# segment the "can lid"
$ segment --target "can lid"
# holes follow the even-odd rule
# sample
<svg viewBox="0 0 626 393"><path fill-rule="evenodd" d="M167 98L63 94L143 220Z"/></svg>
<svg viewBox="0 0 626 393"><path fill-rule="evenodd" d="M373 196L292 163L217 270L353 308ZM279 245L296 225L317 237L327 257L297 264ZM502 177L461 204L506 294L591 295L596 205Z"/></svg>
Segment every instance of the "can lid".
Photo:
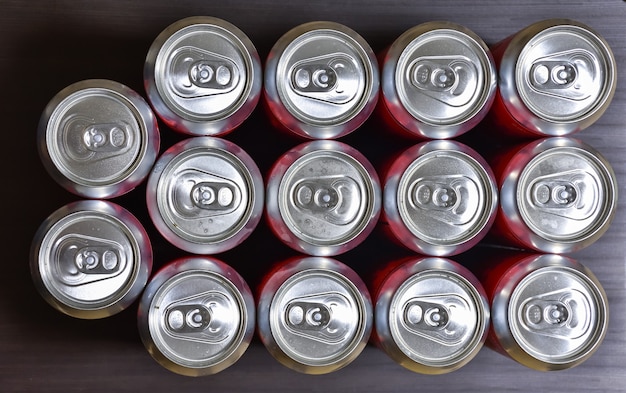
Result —
<svg viewBox="0 0 626 393"><path fill-rule="evenodd" d="M164 30L154 41L147 56L145 70L145 80L148 96L156 111L167 124L178 131L194 135L219 135L230 131L248 117L256 105L260 96L262 77L260 60L254 45L241 30L226 21L212 17L191 17L176 22Z"/></svg>
<svg viewBox="0 0 626 393"><path fill-rule="evenodd" d="M248 237L260 220L263 207L263 189L262 178L256 164L243 150L231 142L211 137L197 137L182 141L167 150L157 162L148 182L147 197L150 216L162 235L175 246L187 251L200 254L218 253L232 248Z"/></svg>
<svg viewBox="0 0 626 393"><path fill-rule="evenodd" d="M508 318L511 332L513 337L522 350L541 362L557 366L562 365L574 364L587 356L596 349L602 340L606 331L608 321L606 297L596 283L580 271L566 266L546 266L530 272L515 288L511 294L508 309Z"/></svg>
<svg viewBox="0 0 626 393"><path fill-rule="evenodd" d="M33 243L34 248L31 259L31 269L34 280L45 299L56 308L71 316L89 319L107 317L124 309L138 297L146 283L152 266L152 254L147 234L136 219L127 211L109 202L99 201L80 201L66 206L53 213L42 225Z"/></svg>
<svg viewBox="0 0 626 393"><path fill-rule="evenodd" d="M265 84L271 106L274 101L279 101L284 110L273 110L287 128L302 136L312 138L335 138L347 134L361 125L373 110L378 92L379 82L378 68L375 56L366 41L351 29L334 22L313 22L296 27L285 35L276 44L272 50L277 55L268 59L266 69Z"/></svg>
<svg viewBox="0 0 626 393"><path fill-rule="evenodd" d="M147 176L156 158L159 146L159 138L156 120L146 102L136 93L124 85L108 80L86 80L69 86L57 94L48 105L43 114L39 126L40 154L46 165L52 176L70 191L89 198L106 198L120 195L132 189Z"/></svg>
<svg viewBox="0 0 626 393"><path fill-rule="evenodd" d="M493 100L496 87L496 72L494 62L486 45L476 34L461 26L447 22L429 22L415 27L407 31L392 44L386 57L382 75L383 94L390 101L397 97L402 107L387 106L395 118L408 130L424 137L433 138L449 138L460 135L474 126L484 117Z"/></svg>
<svg viewBox="0 0 626 393"><path fill-rule="evenodd" d="M493 175L484 161L477 153L463 145L452 141L434 141L418 145L404 153L398 161L407 165L395 187L392 181L385 186L385 193L396 201L396 206L404 231L408 230L412 236L408 237L399 232L400 237L406 245L415 250L432 255L449 255L458 253L483 237L493 221L498 198L497 189ZM393 213L388 216L393 220ZM405 155L410 159L404 160Z"/></svg>

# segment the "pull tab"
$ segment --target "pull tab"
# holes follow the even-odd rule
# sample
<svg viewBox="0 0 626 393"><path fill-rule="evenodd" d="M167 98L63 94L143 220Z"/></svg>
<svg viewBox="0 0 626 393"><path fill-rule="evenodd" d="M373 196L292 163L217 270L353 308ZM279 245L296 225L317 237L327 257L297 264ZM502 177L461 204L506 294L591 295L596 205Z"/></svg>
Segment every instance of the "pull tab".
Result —
<svg viewBox="0 0 626 393"><path fill-rule="evenodd" d="M591 217L599 201L600 189L597 181L594 176L587 172L582 170L573 170L570 171L539 177L531 184L530 191L530 198L531 204L537 209L552 214L574 220L584 220Z"/></svg>
<svg viewBox="0 0 626 393"><path fill-rule="evenodd" d="M124 154L128 151L132 143L130 130L130 126L125 123L94 123L86 117L80 116L74 116L64 125L64 140L65 150L70 157L76 161L96 161L106 159Z"/></svg>
<svg viewBox="0 0 626 393"><path fill-rule="evenodd" d="M58 279L67 285L78 286L116 277L123 271L126 265L126 260L123 248L119 243L108 240L77 234L65 236L59 240L54 260Z"/></svg>
<svg viewBox="0 0 626 393"><path fill-rule="evenodd" d="M230 59L224 56L205 50L189 46L184 46L173 52L171 59L169 70L171 76L170 81L170 85L173 91L179 96L183 98L195 98L228 93L236 87L239 81L240 75L239 67Z"/></svg>
<svg viewBox="0 0 626 393"><path fill-rule="evenodd" d="M293 91L299 95L335 104L345 104L354 99L360 90L362 82L356 60L347 54L341 53L334 53L299 61L293 65L289 72L290 78L290 84Z"/></svg>
<svg viewBox="0 0 626 393"><path fill-rule="evenodd" d="M344 340L349 333L353 325L347 317L352 313L351 307L349 301L342 294L334 292L329 292L295 299L286 306L285 311L285 327L294 334L325 343L330 344L337 344Z"/></svg>
<svg viewBox="0 0 626 393"><path fill-rule="evenodd" d="M464 225L471 221L475 215L479 207L479 197L480 193L477 184L471 179L461 175L453 175L451 176L441 176L420 178L413 183L409 188L408 192L410 205L415 209L419 209L423 214L439 221L455 225Z"/></svg>
<svg viewBox="0 0 626 393"><path fill-rule="evenodd" d="M447 295L439 295L419 297L413 298L406 302L403 308L401 323L408 330L417 335L444 345L456 345L461 343L469 328L467 315L471 312L470 306L462 297L452 294Z"/></svg>
<svg viewBox="0 0 626 393"><path fill-rule="evenodd" d="M568 50L570 51L559 52L536 60L531 67L528 76L530 82L530 86L536 91L543 94L552 95L560 98L578 101L589 98L593 94L599 75L599 70L598 61L594 55L588 51L580 49Z"/></svg>
<svg viewBox="0 0 626 393"><path fill-rule="evenodd" d="M238 313L237 308L227 296L215 291L208 291L171 303L164 313L163 325L166 333L176 338L212 344L220 343L229 337L231 332L236 326Z"/></svg>
<svg viewBox="0 0 626 393"><path fill-rule="evenodd" d="M176 212L180 217L193 219L209 217L228 214L236 210L239 206L242 200L242 193L240 189L234 182L210 173L194 169L189 169L179 172L174 181L172 202Z"/></svg>
<svg viewBox="0 0 626 393"><path fill-rule="evenodd" d="M588 299L582 292L572 289L567 289L537 296L529 299L524 303L520 309L520 318L523 323L522 326L532 333L553 337L567 339L576 339L581 337L586 334L591 325L591 305Z"/></svg>
<svg viewBox="0 0 626 393"><path fill-rule="evenodd" d="M337 175L339 176L332 176L312 178L305 178L296 183L293 189L292 200L293 205L303 213L313 217L318 218L335 225L347 225L356 219L361 205L361 192L357 182L353 179L347 176Z"/></svg>
<svg viewBox="0 0 626 393"><path fill-rule="evenodd" d="M415 59L407 69L407 77L411 84L420 90L424 94L449 106L458 107L468 104L474 95L477 88L478 80L478 73L476 68L468 58L461 56L428 56Z"/></svg>

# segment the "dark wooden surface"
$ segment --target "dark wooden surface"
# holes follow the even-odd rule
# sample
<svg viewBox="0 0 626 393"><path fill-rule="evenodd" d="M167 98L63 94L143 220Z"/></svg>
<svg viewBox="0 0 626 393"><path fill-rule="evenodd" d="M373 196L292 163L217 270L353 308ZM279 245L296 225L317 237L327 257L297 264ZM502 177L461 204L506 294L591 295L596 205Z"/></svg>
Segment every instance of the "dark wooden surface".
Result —
<svg viewBox="0 0 626 393"><path fill-rule="evenodd" d="M618 0L588 1L400 1L261 0L253 2L221 1L0 1L0 101L1 193L2 241L0 267L0 392L148 391L153 392L222 391L343 391L347 392L432 391L555 391L560 392L623 391L626 384L626 258L625 160L626 50L626 3ZM136 304L115 317L96 321L76 320L53 311L35 291L28 270L29 245L37 227L53 210L77 198L62 190L47 175L36 154L35 135L40 114L49 99L66 85L87 78L106 78L120 81L143 94L142 69L146 51L157 34L174 20L193 15L212 15L231 21L249 35L264 57L280 35L295 25L312 20L335 20L354 28L379 52L409 27L431 20L449 20L466 25L492 44L535 21L552 17L568 17L587 23L603 35L615 51L618 67L619 85L611 107L595 125L578 135L605 155L616 169L622 197L614 223L602 240L574 256L593 270L608 293L611 311L610 329L602 346L590 360L575 369L548 374L530 370L486 348L465 368L443 377L417 375L401 368L375 347L369 346L355 362L337 373L315 377L295 373L275 362L257 340L237 364L216 376L195 379L178 376L160 367L146 352L136 330ZM239 270L253 287L273 262L293 254L270 235L263 222L244 246L219 257ZM259 110L229 138L249 152L265 172L275 159L298 141L282 137L270 128L265 115ZM404 253L376 234L355 250L338 258L364 275L385 262ZM386 136L373 119L346 140L376 162L393 151L412 144ZM156 257L156 269L182 253L167 244L154 229L147 216L144 200L145 187L140 187L128 195L115 200L139 216L152 236ZM162 127L163 149L182 138Z"/></svg>

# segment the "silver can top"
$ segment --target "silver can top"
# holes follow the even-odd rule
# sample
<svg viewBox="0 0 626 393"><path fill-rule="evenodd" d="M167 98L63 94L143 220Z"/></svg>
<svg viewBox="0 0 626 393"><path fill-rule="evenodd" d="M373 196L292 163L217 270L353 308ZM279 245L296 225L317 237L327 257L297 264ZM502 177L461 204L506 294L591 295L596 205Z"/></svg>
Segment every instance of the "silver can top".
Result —
<svg viewBox="0 0 626 393"><path fill-rule="evenodd" d="M439 140L420 144L408 149L395 160L390 169L384 189L384 209L391 230L400 241L412 250L428 255L444 256L457 254L468 249L483 238L495 220L495 214L498 203L498 190L493 173L483 158L470 148L458 142Z"/></svg>
<svg viewBox="0 0 626 393"><path fill-rule="evenodd" d="M199 254L212 254L229 250L245 240L256 227L262 215L264 200L262 178L257 166L247 153L231 142L214 137L196 137L181 141L166 151L158 160L148 180L147 199L149 214L160 233L174 245L186 251Z"/></svg>
<svg viewBox="0 0 626 393"><path fill-rule="evenodd" d="M139 330L143 341L152 356L162 365L172 371L183 375L194 376L214 374L234 364L243 354L249 345L254 331L255 313L253 298L249 288L239 274L222 262L211 258L201 257L188 257L171 263L157 273L148 285L141 300L138 316Z"/></svg>
<svg viewBox="0 0 626 393"><path fill-rule="evenodd" d="M121 311L130 305L140 294L146 283L152 267L152 249L147 234L137 219L126 210L115 204L103 201L79 201L67 205L57 210L44 221L36 234L31 252L31 272L37 288L44 298L55 308L64 313L77 318L92 319L107 317Z"/></svg>
<svg viewBox="0 0 626 393"><path fill-rule="evenodd" d="M89 198L108 198L121 195L133 189L147 176L158 154L160 138L156 119L147 103L136 92L121 84L107 80L85 80L71 85L59 92L49 103L43 113L39 124L38 137L39 153L48 172L66 189L78 195Z"/></svg>
<svg viewBox="0 0 626 393"><path fill-rule="evenodd" d="M373 167L362 154L345 144L334 141L313 141L298 146L285 154L275 165L268 178L267 195L267 205L268 217L273 228L279 237L294 249L311 255L326 256L341 254L361 243L373 229L379 216L381 201L379 180Z"/></svg>
<svg viewBox="0 0 626 393"><path fill-rule="evenodd" d="M187 134L217 136L227 133L240 124L250 115L259 100L262 82L262 73L260 59L254 46L247 36L239 29L226 21L212 17L190 17L176 22L168 27L156 38L147 55L144 71L144 80L148 97L159 116L173 129Z"/></svg>
<svg viewBox="0 0 626 393"><path fill-rule="evenodd" d="M421 258L406 261L386 278L381 288L376 304L376 330L382 341L382 346L391 357L406 368L416 372L430 374L440 374L453 371L468 363L478 352L485 341L489 324L489 310L485 293L477 279L463 267L449 260L440 258Z"/></svg>
<svg viewBox="0 0 626 393"><path fill-rule="evenodd" d="M500 68L501 92L504 100L511 112L520 114L518 119L526 126L547 136L558 136L567 135L585 128L598 119L608 106L614 94L616 86L616 65L614 56L606 41L590 28L578 22L562 19L553 19L539 22L528 27L516 35L505 52Z"/></svg>
<svg viewBox="0 0 626 393"><path fill-rule="evenodd" d="M511 199L510 192L515 192L516 206L523 222L532 233L523 235L527 230L519 230L521 239L533 245L536 249L548 252L572 252L590 244L599 238L607 229L615 213L617 200L617 185L615 175L607 161L597 152L579 141L562 138L552 138L534 144L534 153L519 175L515 189L503 186L502 198Z"/></svg>
<svg viewBox="0 0 626 393"><path fill-rule="evenodd" d="M265 89L271 112L290 130L303 137L318 139L337 138L355 130L367 119L375 107L379 86L379 75L376 57L366 41L354 31L340 24L332 22L311 22L299 26L286 33L273 47L265 68Z"/></svg>
<svg viewBox="0 0 626 393"><path fill-rule="evenodd" d="M259 326L261 337L268 348L277 359L287 366L298 371L311 374L321 374L331 372L343 367L355 359L365 346L372 328L372 306L366 287L357 275L346 266L332 259L317 257L304 257L287 264L266 282L259 301Z"/></svg>
<svg viewBox="0 0 626 393"><path fill-rule="evenodd" d="M391 45L384 58L384 63L381 76L383 96L390 112L397 121L412 133L425 138L442 139L456 137L472 128L485 116L493 101L496 88L496 71L493 59L488 48L481 38L465 27L449 22L429 22L417 26L405 32Z"/></svg>

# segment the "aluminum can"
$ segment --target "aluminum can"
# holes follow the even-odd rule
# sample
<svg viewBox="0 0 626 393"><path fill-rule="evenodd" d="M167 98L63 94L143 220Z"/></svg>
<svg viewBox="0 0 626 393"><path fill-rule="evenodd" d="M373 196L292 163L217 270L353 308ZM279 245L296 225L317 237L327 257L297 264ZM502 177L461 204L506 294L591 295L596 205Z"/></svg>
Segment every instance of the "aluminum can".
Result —
<svg viewBox="0 0 626 393"><path fill-rule="evenodd" d="M297 257L278 265L267 277L261 286L257 306L258 328L261 340L272 355L282 364L294 370L308 374L323 374L335 371L349 364L359 355L366 345L372 329L373 313L369 293L364 283L355 272L345 265L331 258L319 257Z"/></svg>
<svg viewBox="0 0 626 393"><path fill-rule="evenodd" d="M152 248L147 234L140 222L128 211L116 204L106 201L89 200L70 203L52 213L40 226L33 240L30 257L30 267L32 278L37 289L44 299L54 308L70 316L83 319L97 319L107 317L126 309L133 301L139 297L146 284L152 268Z"/></svg>
<svg viewBox="0 0 626 393"><path fill-rule="evenodd" d="M557 254L575 252L592 244L602 236L609 227L617 207L618 189L615 174L606 159L590 146L578 140L564 137L554 137L537 140L508 152L504 152L493 161L493 167L500 191L500 207L492 233L498 238L510 244L537 251Z"/></svg>
<svg viewBox="0 0 626 393"><path fill-rule="evenodd" d="M489 117L495 125L495 130L518 136L534 137L567 136L586 128L595 122L605 111L613 98L617 81L615 58L607 42L597 33L580 22L564 19L550 19L535 23L495 45L492 49L499 73L499 87L496 99Z"/></svg>
<svg viewBox="0 0 626 393"><path fill-rule="evenodd" d="M258 168L250 156L234 143L216 137L196 137L184 140L171 147L158 159L149 177L146 197L149 214L157 229L165 239L180 249L197 254L215 254L234 248L246 239L256 227L262 215L264 203L263 180Z"/></svg>
<svg viewBox="0 0 626 393"><path fill-rule="evenodd" d="M376 104L379 88L379 77L378 64L374 53L366 41L354 31L343 25L332 22L319 21L303 24L294 28L281 37L272 48L266 62L264 80L265 102L270 116L279 127L302 137L312 139L327 139L338 138L354 131L370 116Z"/></svg>
<svg viewBox="0 0 626 393"><path fill-rule="evenodd" d="M487 46L479 36L465 27L449 22L428 22L409 29L393 42L381 57L381 87L382 93L379 98L379 110L392 128L399 130L402 134L426 139L445 139L457 137L476 126L486 115L494 100L497 83L497 76L494 61Z"/></svg>
<svg viewBox="0 0 626 393"><path fill-rule="evenodd" d="M532 369L547 371L568 369L582 363L594 353L603 341L608 328L609 310L607 297L600 283L590 270L571 258L554 254L508 253L494 259L490 258L477 262L476 274L484 285L491 307L491 325L487 345L497 351Z"/></svg>
<svg viewBox="0 0 626 393"><path fill-rule="evenodd" d="M255 320L255 312L253 296L244 279L233 269L221 261L210 257L193 256L179 259L165 266L152 278L143 295L138 310L138 327L141 338L147 350L158 363L173 372L188 376L199 376L215 374L234 364L246 351L254 334Z"/></svg>
<svg viewBox="0 0 626 393"><path fill-rule="evenodd" d="M171 128L181 133L196 136L221 136L231 131L242 123L252 112L256 106L260 97L262 81L261 63L256 49L248 37L237 27L223 20L214 17L198 16L183 19L175 22L158 35L148 51L144 69L144 82L148 98L159 117Z"/></svg>
<svg viewBox="0 0 626 393"><path fill-rule="evenodd" d="M389 168L384 181L383 196L383 218L387 231L403 245L414 251L425 255L446 256L458 254L476 245L487 233L495 220L498 204L498 189L494 175L488 164L477 152L465 145L456 141L436 140L418 144L406 150L395 159Z"/></svg>
<svg viewBox="0 0 626 393"><path fill-rule="evenodd" d="M53 97L46 107L41 117L38 128L38 144L39 154L46 169L53 178L68 191L85 198L111 198L127 193L143 181L150 171L159 151L160 136L156 119L150 107L140 95L126 86L114 81L95 79L81 81L68 86Z"/></svg>
<svg viewBox="0 0 626 393"><path fill-rule="evenodd" d="M489 308L484 289L476 277L468 270L459 264L448 259L436 257L411 257L391 264L393 268L381 279L375 299L375 318L374 341L397 363L414 372L426 374L443 374L457 370L472 360L483 346L489 327Z"/></svg>
<svg viewBox="0 0 626 393"><path fill-rule="evenodd" d="M377 223L381 206L381 195L379 179L373 167L361 153L346 144L337 141L319 140L304 143L285 153L273 166L268 176L266 196L266 209L269 226L278 238L293 249L310 255L321 256L331 256L343 253L357 246L369 235Z"/></svg>

